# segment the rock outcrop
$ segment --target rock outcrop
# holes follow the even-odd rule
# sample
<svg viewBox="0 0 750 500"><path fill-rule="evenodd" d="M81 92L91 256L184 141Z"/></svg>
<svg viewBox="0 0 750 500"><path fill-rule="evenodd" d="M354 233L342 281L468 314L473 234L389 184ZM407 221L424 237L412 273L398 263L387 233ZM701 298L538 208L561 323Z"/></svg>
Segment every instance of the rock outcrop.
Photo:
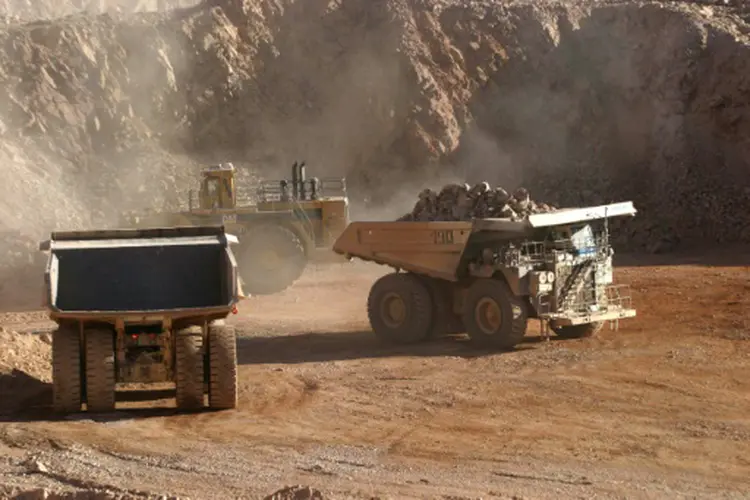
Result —
<svg viewBox="0 0 750 500"><path fill-rule="evenodd" d="M165 13L89 16L80 13L56 20L8 24L0 33L4 50L0 55L0 149L6 189L0 201L0 228L40 238L52 228L115 225L120 211L148 207L173 210L184 204L199 163L230 160L242 171L285 177L293 160L305 159L313 176L347 175L353 200L368 198L389 208L393 219L412 207L395 204L406 185L426 185L441 176L472 184L485 180L512 190L524 185L533 197L562 207L632 199L641 213L618 230L618 249L645 249L750 241L748 174L750 165L750 28L729 8L682 2L506 2L442 0L335 1L321 0L219 0Z"/></svg>

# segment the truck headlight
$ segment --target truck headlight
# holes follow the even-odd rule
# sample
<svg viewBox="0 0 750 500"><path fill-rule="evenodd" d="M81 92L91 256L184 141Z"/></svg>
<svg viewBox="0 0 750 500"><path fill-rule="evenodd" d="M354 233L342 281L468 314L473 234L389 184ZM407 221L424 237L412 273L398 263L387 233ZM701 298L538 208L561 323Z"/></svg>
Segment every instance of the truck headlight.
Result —
<svg viewBox="0 0 750 500"><path fill-rule="evenodd" d="M554 272L550 271L549 270L546 274L546 281L551 284L555 281L555 276Z"/></svg>
<svg viewBox="0 0 750 500"><path fill-rule="evenodd" d="M549 274L547 271L536 271L531 273L530 286L532 295L544 294L552 292L553 286L548 282Z"/></svg>

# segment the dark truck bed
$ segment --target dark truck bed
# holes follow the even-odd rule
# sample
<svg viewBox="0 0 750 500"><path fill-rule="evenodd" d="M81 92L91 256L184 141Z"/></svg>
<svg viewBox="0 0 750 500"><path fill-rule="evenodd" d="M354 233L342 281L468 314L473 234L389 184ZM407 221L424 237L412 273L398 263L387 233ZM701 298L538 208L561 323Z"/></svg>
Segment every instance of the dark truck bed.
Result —
<svg viewBox="0 0 750 500"><path fill-rule="evenodd" d="M59 315L124 314L166 312L180 312L225 309L228 313L237 301L237 268L228 242L235 237L225 234L224 227L181 227L132 230L114 230L53 233L50 240L42 244L42 249L51 252L46 273L47 301L50 309Z"/></svg>

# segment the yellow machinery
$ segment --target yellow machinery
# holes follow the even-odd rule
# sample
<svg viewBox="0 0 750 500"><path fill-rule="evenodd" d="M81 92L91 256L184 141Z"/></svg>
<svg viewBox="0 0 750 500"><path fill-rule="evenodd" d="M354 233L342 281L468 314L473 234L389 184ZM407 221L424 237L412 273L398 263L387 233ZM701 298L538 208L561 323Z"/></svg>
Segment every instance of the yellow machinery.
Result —
<svg viewBox="0 0 750 500"><path fill-rule="evenodd" d="M126 230L105 230L53 232L50 239L40 244L40 250L49 253L45 276L44 303L57 327L52 336L52 382L54 411L65 413L79 413L84 403L88 412L110 412L115 410L117 384L147 384L174 383L177 408L184 410L195 410L204 407L204 394L208 392L208 407L215 409L231 409L237 406L237 362L235 329L224 321L243 297L234 256L230 245L238 241L222 227L195 226Z"/></svg>
<svg viewBox="0 0 750 500"><path fill-rule="evenodd" d="M406 343L422 341L432 335L467 332L475 345L509 350L524 339L528 319L536 318L562 338L576 338L594 335L604 324L636 316L627 286L613 284L612 248L609 241L608 218L634 216L637 212L630 201L601 206L564 209L550 213L531 215L524 220L493 218L451 222L353 222L333 245L333 251L348 258L356 258L392 267L396 272L384 275L373 284L367 302L368 314L374 334L389 342Z"/></svg>
<svg viewBox="0 0 750 500"><path fill-rule="evenodd" d="M236 253L245 292L251 294L270 294L282 291L294 283L301 275L309 261L318 262L332 260L330 248L349 223L349 210L345 179L339 178L332 179L306 178L305 163L295 163L292 167L292 179L265 181L258 185L253 196L237 186L234 166L230 163L209 166L201 171L201 182L197 193L191 190L189 194L188 210L176 213L129 214L124 220L127 225L138 227L153 227L220 224L239 237L239 248Z"/></svg>

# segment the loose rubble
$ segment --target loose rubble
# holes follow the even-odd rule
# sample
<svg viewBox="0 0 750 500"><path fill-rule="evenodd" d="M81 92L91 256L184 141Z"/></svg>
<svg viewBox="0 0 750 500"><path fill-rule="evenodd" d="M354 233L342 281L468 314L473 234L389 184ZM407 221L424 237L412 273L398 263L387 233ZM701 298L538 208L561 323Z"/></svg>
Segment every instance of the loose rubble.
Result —
<svg viewBox="0 0 750 500"><path fill-rule="evenodd" d="M51 391L50 387L51 375L50 371L51 357L51 340L48 336L34 333L20 333L0 327L0 345L3 349L0 353L0 415L12 414L18 411L31 410L48 405L51 401Z"/></svg>
<svg viewBox="0 0 750 500"><path fill-rule="evenodd" d="M400 217L397 221L459 221L470 220L474 218L507 218L513 220L519 220L532 214L543 213L554 211L556 207L543 203L538 203L531 199L530 194L527 189L520 187L511 194L501 187L492 188L488 182L480 182L472 188L467 184L449 184L445 186L437 193L429 188L422 191L412 211Z"/></svg>
<svg viewBox="0 0 750 500"><path fill-rule="evenodd" d="M296 485L294 486L289 486L281 489L265 497L264 500L325 500L321 492L308 486Z"/></svg>
<svg viewBox="0 0 750 500"><path fill-rule="evenodd" d="M166 496L146 496L127 494L105 490L90 489L61 492L57 492L49 489L41 488L36 489L21 491L14 494L10 497L14 500L153 500L166 500Z"/></svg>

